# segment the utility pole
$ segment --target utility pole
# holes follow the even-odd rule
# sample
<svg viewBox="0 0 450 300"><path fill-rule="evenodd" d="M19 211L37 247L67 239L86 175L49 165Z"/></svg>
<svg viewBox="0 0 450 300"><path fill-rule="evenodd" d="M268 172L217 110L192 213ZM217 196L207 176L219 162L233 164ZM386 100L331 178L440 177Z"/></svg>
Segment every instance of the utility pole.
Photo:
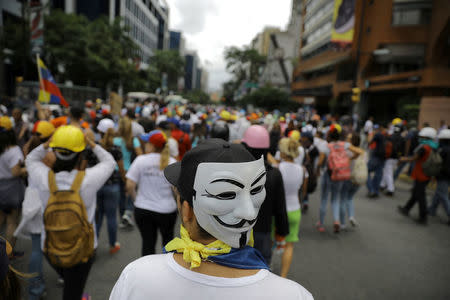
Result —
<svg viewBox="0 0 450 300"><path fill-rule="evenodd" d="M354 75L353 79L352 88L358 88L359 70L359 62L361 54L361 43L362 35L364 28L364 18L365 12L366 0L362 0L362 7L361 14L359 20L359 30L358 34L356 59L355 64ZM356 113L358 112L361 101L361 99L364 99L364 92L361 92L361 94L358 102L354 102L353 108L353 112Z"/></svg>

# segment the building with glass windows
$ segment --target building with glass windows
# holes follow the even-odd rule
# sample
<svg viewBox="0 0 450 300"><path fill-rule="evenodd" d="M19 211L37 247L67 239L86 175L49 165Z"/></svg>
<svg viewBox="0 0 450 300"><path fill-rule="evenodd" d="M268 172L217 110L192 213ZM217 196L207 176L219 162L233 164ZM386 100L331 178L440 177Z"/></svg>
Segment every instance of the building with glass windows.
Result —
<svg viewBox="0 0 450 300"><path fill-rule="evenodd" d="M423 116L424 107L433 107L433 103L438 103L441 110L436 112L436 123L441 119L450 121L450 12L448 0L396 0L388 1L366 0L306 0L303 9L303 30L301 37L299 63L293 74L292 95L299 102L313 103L318 110L323 113L332 111L341 114L349 114L353 109L364 118L370 114L386 120L398 115L408 119L416 118L419 112ZM358 103L351 102L352 87L358 87L361 91L361 99Z"/></svg>
<svg viewBox="0 0 450 300"><path fill-rule="evenodd" d="M146 68L155 50L169 49L169 8L165 0L68 0L52 0L52 8L61 9L67 13L72 13L83 14L91 20L95 19L102 15L108 16L111 21L117 17L121 17L130 30L129 35L139 47L140 64L142 68Z"/></svg>

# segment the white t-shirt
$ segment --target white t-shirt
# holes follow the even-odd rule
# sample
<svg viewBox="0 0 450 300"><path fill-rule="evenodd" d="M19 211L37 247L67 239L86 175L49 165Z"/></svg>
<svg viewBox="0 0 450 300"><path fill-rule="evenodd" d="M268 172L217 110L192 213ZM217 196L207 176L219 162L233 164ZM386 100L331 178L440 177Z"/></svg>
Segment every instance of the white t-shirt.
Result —
<svg viewBox="0 0 450 300"><path fill-rule="evenodd" d="M373 126L374 126L372 121L371 120L367 120L365 123L364 128L364 132L369 134L373 132Z"/></svg>
<svg viewBox="0 0 450 300"><path fill-rule="evenodd" d="M226 278L207 275L195 272L181 266L173 259L173 253L153 255L143 257L129 264L124 270L115 285L110 296L109 300L124 300L171 299L222 300L255 299L259 300L272 299L290 299L313 300L312 296L306 289L296 282L282 278L266 270L261 270L255 275L237 278Z"/></svg>
<svg viewBox="0 0 450 300"><path fill-rule="evenodd" d="M138 208L165 214L172 213L176 210L176 203L171 189L171 185L165 178L162 170L160 170L160 153L151 153L144 155L138 156L131 165L126 175L127 178L137 183L138 187L137 195L134 205ZM169 164L175 163L177 161L171 157L169 159Z"/></svg>
<svg viewBox="0 0 450 300"><path fill-rule="evenodd" d="M279 169L282 175L284 188L285 192L286 205L286 209L288 212L293 211L300 209L300 204L298 196L298 192L303 184L304 176L304 170L301 166L296 163L282 161L279 165Z"/></svg>
<svg viewBox="0 0 450 300"><path fill-rule="evenodd" d="M143 134L145 134L145 132L144 127L135 121L132 121L131 126L132 124L132 135L135 137L139 137Z"/></svg>
<svg viewBox="0 0 450 300"><path fill-rule="evenodd" d="M170 137L168 140L168 143L170 156L176 159L179 156L178 143L174 138Z"/></svg>
<svg viewBox="0 0 450 300"><path fill-rule="evenodd" d="M11 172L11 169L17 165L20 161L24 161L23 153L22 152L19 146L14 146L5 150L0 156L0 179L10 179L14 177Z"/></svg>
<svg viewBox="0 0 450 300"><path fill-rule="evenodd" d="M294 162L298 164L300 166L302 166L305 158L305 151L303 147L304 146L299 146L298 149L299 154L295 159L294 157ZM281 155L280 151L277 151L275 155L275 159L279 161L281 161Z"/></svg>

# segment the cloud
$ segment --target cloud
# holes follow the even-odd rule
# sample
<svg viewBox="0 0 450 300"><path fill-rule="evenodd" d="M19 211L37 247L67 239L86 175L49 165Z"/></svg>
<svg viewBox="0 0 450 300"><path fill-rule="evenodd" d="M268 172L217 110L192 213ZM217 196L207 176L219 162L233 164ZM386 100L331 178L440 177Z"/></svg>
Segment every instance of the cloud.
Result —
<svg viewBox="0 0 450 300"><path fill-rule="evenodd" d="M175 6L179 13L180 19L177 23L177 27L182 29L187 34L196 34L202 32L205 28L207 16L209 14L217 14L217 7L214 1L208 0L175 0Z"/></svg>

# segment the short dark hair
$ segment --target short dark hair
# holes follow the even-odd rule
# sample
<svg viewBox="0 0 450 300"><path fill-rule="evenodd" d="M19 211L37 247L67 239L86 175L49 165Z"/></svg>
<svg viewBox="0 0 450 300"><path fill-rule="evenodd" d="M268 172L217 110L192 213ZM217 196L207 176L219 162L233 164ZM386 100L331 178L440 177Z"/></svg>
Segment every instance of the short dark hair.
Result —
<svg viewBox="0 0 450 300"><path fill-rule="evenodd" d="M6 130L0 129L0 154L2 154L8 147L17 145L17 141L15 133L12 129L10 130Z"/></svg>
<svg viewBox="0 0 450 300"><path fill-rule="evenodd" d="M359 147L361 142L360 136L357 134L353 134L351 138L351 142L353 146Z"/></svg>
<svg viewBox="0 0 450 300"><path fill-rule="evenodd" d="M82 109L79 107L73 107L70 109L70 113L72 117L78 120L82 118L83 114L83 109Z"/></svg>

